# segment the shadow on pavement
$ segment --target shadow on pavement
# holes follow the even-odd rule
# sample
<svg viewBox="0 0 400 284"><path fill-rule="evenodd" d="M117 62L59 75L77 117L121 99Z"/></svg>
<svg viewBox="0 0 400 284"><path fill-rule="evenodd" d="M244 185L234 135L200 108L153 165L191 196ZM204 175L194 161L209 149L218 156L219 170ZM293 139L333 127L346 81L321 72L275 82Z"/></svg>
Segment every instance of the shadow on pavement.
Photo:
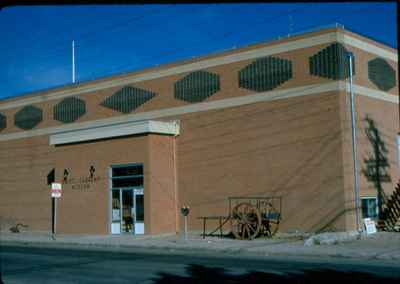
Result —
<svg viewBox="0 0 400 284"><path fill-rule="evenodd" d="M158 279L153 279L153 284L168 284L172 283L177 284L189 283L204 284L228 284L244 283L248 284L261 283L278 283L282 284L291 283L351 283L355 284L376 283L400 283L400 279L380 277L376 275L362 272L348 271L345 272L341 271L327 269L319 270L305 270L300 273L296 273L278 274L254 271L251 271L245 274L237 275L230 274L224 268L211 268L200 265L190 265L187 269L187 274L190 276L181 276L164 273L159 273Z"/></svg>

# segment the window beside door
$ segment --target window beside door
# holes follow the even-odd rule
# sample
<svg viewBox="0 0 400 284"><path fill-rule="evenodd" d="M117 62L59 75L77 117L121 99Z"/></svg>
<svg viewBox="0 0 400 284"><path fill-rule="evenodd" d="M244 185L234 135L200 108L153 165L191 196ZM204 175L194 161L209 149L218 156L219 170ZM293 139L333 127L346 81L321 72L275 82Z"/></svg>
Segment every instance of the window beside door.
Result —
<svg viewBox="0 0 400 284"><path fill-rule="evenodd" d="M361 200L362 211L362 215L363 219L366 218L370 218L374 220L377 220L378 218L378 201L376 197L362 197Z"/></svg>

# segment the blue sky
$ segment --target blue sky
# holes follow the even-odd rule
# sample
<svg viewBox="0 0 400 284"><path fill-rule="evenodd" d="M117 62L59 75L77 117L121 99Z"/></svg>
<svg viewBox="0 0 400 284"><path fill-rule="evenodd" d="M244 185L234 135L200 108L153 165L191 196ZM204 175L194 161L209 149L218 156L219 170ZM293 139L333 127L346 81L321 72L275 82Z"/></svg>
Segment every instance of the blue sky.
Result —
<svg viewBox="0 0 400 284"><path fill-rule="evenodd" d="M76 53L77 83L120 73L132 71L247 45L258 42L270 40L316 27L339 23L349 29L391 46L397 48L397 16L395 3L366 2L367 3L304 3L200 4L138 5L40 6L26 6L6 7L0 11L0 32L1 36L0 55L0 99L72 83L71 66L71 40L76 40Z"/></svg>

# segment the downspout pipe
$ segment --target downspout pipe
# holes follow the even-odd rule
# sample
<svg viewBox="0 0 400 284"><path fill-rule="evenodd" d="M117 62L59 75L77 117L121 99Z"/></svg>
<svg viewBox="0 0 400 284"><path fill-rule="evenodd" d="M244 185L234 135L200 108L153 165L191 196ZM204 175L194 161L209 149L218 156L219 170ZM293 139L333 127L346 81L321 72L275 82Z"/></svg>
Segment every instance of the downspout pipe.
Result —
<svg viewBox="0 0 400 284"><path fill-rule="evenodd" d="M360 202L360 193L359 170L359 166L357 154L357 150L356 121L355 98L354 90L353 85L353 54L349 52L347 55L348 56L349 64L348 68L349 68L350 93L351 118L352 138L353 165L354 167L354 185L356 220L357 230L361 233L361 220L360 207L361 209Z"/></svg>

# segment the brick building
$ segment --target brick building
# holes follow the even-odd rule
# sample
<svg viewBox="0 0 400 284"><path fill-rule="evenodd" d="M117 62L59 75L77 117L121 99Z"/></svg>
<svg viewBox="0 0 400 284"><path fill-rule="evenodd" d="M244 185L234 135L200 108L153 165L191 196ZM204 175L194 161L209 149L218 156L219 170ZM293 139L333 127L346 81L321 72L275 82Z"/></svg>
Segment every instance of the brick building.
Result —
<svg viewBox="0 0 400 284"><path fill-rule="evenodd" d="M177 63L97 80L75 84L0 101L0 212L3 228L15 223L28 224L31 231L51 231L50 181L62 182L63 192L58 204L58 233L108 234L124 232L154 234L180 231L182 225L179 209L184 203L190 206L189 227L194 230L202 229L198 215L227 215L227 196L282 196L282 216L281 231L351 230L355 228L355 199L349 92L348 51L355 55L353 77L357 116L357 145L360 168L360 194L364 217L374 215L378 206L378 189L390 195L399 176L399 107L397 50L341 28L330 28Z"/></svg>

